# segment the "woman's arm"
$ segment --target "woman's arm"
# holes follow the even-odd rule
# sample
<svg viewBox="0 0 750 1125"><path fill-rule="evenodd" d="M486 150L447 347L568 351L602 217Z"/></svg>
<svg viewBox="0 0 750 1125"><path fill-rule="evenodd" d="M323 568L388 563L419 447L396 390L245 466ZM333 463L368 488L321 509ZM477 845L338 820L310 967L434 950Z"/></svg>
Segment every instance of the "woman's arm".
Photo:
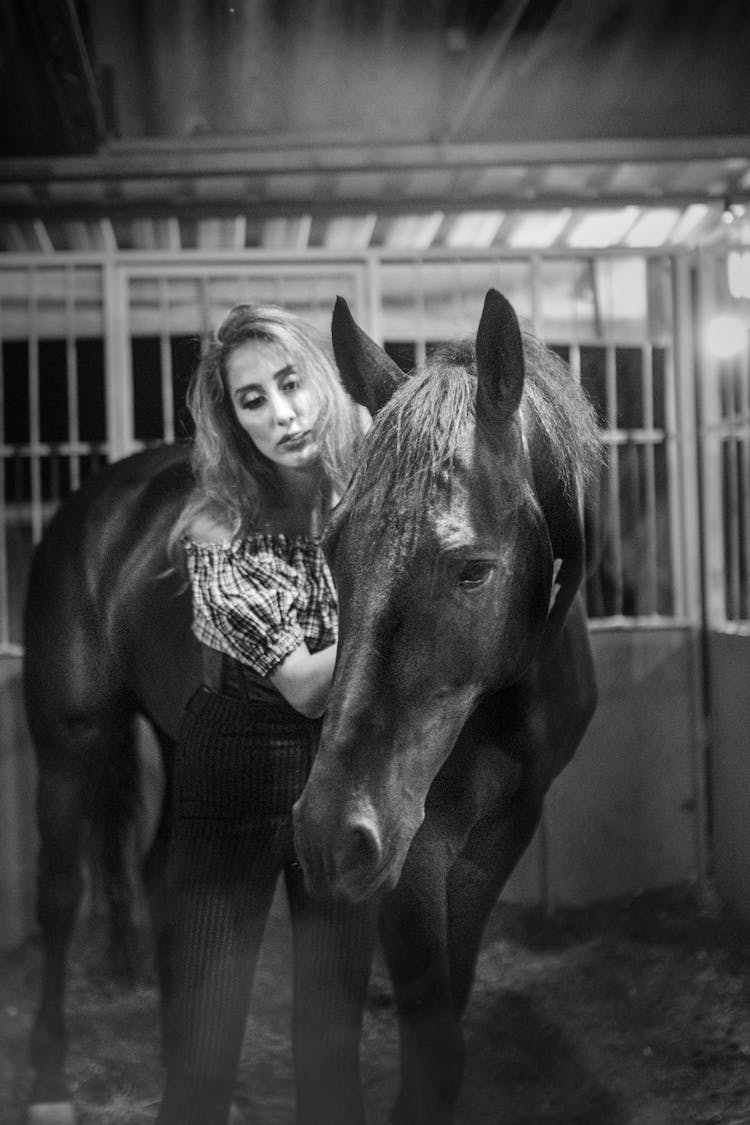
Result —
<svg viewBox="0 0 750 1125"><path fill-rule="evenodd" d="M304 643L285 658L281 662L267 677L292 707L308 718L319 718L326 709L329 691L332 681L337 649L336 643L316 653L310 653L306 645Z"/></svg>

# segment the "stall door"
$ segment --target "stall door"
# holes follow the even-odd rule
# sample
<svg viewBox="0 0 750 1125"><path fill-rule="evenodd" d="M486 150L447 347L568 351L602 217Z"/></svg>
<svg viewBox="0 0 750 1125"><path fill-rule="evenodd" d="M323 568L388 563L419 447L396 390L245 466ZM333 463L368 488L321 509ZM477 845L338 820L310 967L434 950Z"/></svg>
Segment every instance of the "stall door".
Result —
<svg viewBox="0 0 750 1125"><path fill-rule="evenodd" d="M706 646L709 673L707 685L710 720L710 777L712 800L712 844L713 874L722 897L750 918L750 668L750 340L746 298L731 293L727 257L705 255L700 262L697 323L707 326L713 323L715 333L702 339L698 366L703 512L703 552L705 583ZM714 320L717 316L732 316L732 322Z"/></svg>

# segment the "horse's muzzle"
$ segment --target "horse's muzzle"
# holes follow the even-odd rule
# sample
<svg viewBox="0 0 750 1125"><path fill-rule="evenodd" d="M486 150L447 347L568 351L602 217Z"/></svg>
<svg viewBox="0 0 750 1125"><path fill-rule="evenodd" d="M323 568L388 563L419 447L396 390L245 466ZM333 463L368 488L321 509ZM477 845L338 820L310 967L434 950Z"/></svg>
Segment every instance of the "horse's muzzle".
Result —
<svg viewBox="0 0 750 1125"><path fill-rule="evenodd" d="M395 886L401 871L405 854L386 852L376 818L361 811L352 813L337 824L330 823L325 815L320 816L321 806L306 790L295 804L293 811L295 850L304 873L307 892L314 898L346 900L352 903L362 901L382 889L389 889Z"/></svg>

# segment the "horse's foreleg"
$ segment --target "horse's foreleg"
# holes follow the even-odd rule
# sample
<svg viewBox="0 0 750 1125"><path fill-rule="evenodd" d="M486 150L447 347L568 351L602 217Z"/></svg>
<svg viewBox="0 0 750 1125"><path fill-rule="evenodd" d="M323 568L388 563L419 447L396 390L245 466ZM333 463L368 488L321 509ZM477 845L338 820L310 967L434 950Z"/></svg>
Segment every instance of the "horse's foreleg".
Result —
<svg viewBox="0 0 750 1125"><path fill-rule="evenodd" d="M561 633L538 660L528 678L534 702L521 722L506 722L500 697L486 699L465 727L459 745L467 759L454 752L454 771L466 763L465 773L484 780L476 789L478 798L475 823L452 866L448 879L449 942L452 988L456 1013L463 1013L470 992L483 929L502 888L531 841L539 822L548 785L573 756L596 706L596 686L588 630L580 596L572 605ZM450 809L453 799L451 786L442 785L442 804ZM494 789L495 798L487 799Z"/></svg>
<svg viewBox="0 0 750 1125"><path fill-rule="evenodd" d="M472 987L483 932L489 916L506 882L532 838L540 819L543 803L543 794L520 791L516 796L511 809L498 816L487 815L475 827L462 851L453 864L447 882L448 914L448 943L452 999L456 1018L462 1018Z"/></svg>
<svg viewBox="0 0 750 1125"><path fill-rule="evenodd" d="M445 887L445 848L442 842L434 838L426 824L414 840L397 888L384 898L380 919L381 940L393 985L399 1023L401 1063L401 1084L392 1119L395 1125L450 1125L462 1079L465 1061L463 1034L451 1001L449 964L447 950L447 917Z"/></svg>
<svg viewBox="0 0 750 1125"><path fill-rule="evenodd" d="M68 1103L70 1096L64 1076L67 1041L64 1013L65 976L67 953L83 889L81 866L82 829L82 788L80 779L48 767L40 767L38 790L38 817L40 836L37 883L37 916L41 931L42 959L42 981L40 1005L32 1028L31 1055L35 1076L31 1098L32 1103Z"/></svg>

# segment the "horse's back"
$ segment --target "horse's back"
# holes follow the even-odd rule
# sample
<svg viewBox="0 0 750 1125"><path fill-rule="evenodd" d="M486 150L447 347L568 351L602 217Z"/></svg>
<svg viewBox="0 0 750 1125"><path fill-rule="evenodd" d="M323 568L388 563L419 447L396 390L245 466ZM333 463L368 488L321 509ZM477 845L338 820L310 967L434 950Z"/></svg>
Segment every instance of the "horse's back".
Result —
<svg viewBox="0 0 750 1125"><path fill-rule="evenodd" d="M177 700L157 705L159 676L166 671L176 680L175 651L185 641L190 662L190 613L186 592L169 564L165 549L169 530L187 494L191 481L185 449L178 447L161 447L118 461L93 478L60 506L33 555L27 592L24 621L24 685L30 726L40 752L45 742L89 722L115 723L120 711L156 708L155 722L171 723Z"/></svg>

